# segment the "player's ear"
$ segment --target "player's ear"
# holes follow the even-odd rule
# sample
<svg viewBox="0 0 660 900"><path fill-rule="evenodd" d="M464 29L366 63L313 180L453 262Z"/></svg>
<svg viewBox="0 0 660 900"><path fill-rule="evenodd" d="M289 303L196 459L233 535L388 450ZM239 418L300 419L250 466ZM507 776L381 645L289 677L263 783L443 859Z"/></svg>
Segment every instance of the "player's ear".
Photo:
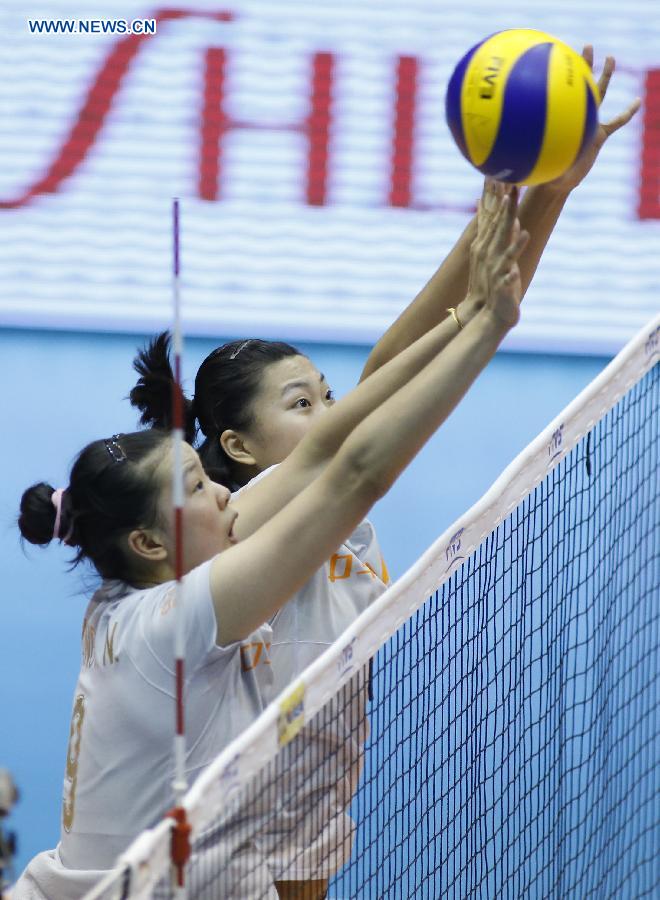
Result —
<svg viewBox="0 0 660 900"><path fill-rule="evenodd" d="M256 466L256 460L250 451L246 441L235 431L231 429L226 429L220 436L219 441L221 446L228 458L234 462L249 466Z"/></svg>
<svg viewBox="0 0 660 900"><path fill-rule="evenodd" d="M162 541L162 537L158 531L153 529L134 529L128 536L128 545L130 550L141 560L148 563L161 562L167 558L167 550Z"/></svg>

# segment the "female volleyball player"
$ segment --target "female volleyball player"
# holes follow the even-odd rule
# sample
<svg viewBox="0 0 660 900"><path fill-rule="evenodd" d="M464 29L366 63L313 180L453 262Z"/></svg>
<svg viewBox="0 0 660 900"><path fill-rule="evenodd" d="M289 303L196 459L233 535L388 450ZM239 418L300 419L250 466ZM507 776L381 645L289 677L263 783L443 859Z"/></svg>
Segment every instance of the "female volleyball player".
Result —
<svg viewBox="0 0 660 900"><path fill-rule="evenodd" d="M213 480L235 490L252 491L256 478L287 457L302 438L335 402L330 386L312 362L297 349L283 342L250 339L231 342L214 350L203 362L196 375L194 400L188 404L188 441L193 442L197 431L204 436L198 451L206 470ZM281 690L314 659L384 590L388 575L372 524L365 519L274 619L272 654L277 690ZM469 277L470 251L480 230L487 228L505 190L503 185L487 179L477 216L431 281L373 349L362 374L361 381L444 320L442 343L446 346L484 306L488 288L475 264ZM135 366L141 377L131 394L131 402L142 411L141 423L157 427L169 427L171 406L165 386L173 383L166 335L161 335L137 356ZM521 216L538 221L540 235L531 239L520 261L522 291L528 286L561 208L559 188L545 186L529 190L521 206ZM243 518L237 527L242 538L271 516L277 507L264 505L261 517Z"/></svg>
<svg viewBox="0 0 660 900"><path fill-rule="evenodd" d="M253 478L285 459L305 433L333 403L332 393L324 378L307 358L287 344L252 339L233 342L215 350L202 364L196 379L189 438L193 439L195 418L205 439L199 451L206 469L216 481L235 488L254 483ZM385 588L387 573L372 524L365 519L272 621L273 634L271 652L276 693L283 688L330 644ZM454 306L453 323L446 321L444 339L448 343L483 306L486 290L476 267L468 280L469 249L479 231L486 227L502 195L502 186L487 181L478 214L443 265L412 304L373 349L363 373L362 380L437 324ZM529 284L568 194L589 171L607 137L630 120L639 104L633 104L624 114L601 126L594 145L572 170L555 183L528 190L520 210L521 219L534 234L520 262L523 294ZM161 337L136 361L142 380L132 394L132 401L143 410L143 423L167 425L168 403L152 405L154 381L170 378L166 341ZM263 517L237 523L242 536L268 518L275 509L263 507ZM323 867L303 865L302 870L287 869L287 880L308 879L310 868L320 873ZM615 63L608 57L599 85L603 97ZM269 858L280 879L285 867L270 854ZM294 824L300 810L290 810L290 817ZM585 54L591 63L590 47Z"/></svg>
<svg viewBox="0 0 660 900"><path fill-rule="evenodd" d="M235 503L251 501L250 517L243 512L234 526L237 536L244 539L269 520L296 493L297 481L292 478L299 444L335 405L328 383L309 359L288 344L254 340L233 342L213 352L200 367L195 384L195 401L188 405L187 440L193 442L197 421L206 438L199 451L205 468L215 481L236 489ZM355 700L344 710L344 697L337 698L331 724L308 723L294 745L287 749L288 794L271 803L279 812L261 832L259 841L281 897L324 897L328 879L349 858L352 841L352 822L345 812L357 787L363 745L367 737L366 692L356 684L365 680L361 672L349 689ZM387 574L372 524L365 518L326 558L271 620L270 654L273 696L279 693L385 590ZM161 335L135 361L141 378L131 393L131 401L142 410L142 423L166 429L170 424L172 375L166 335ZM474 272L468 296L459 304L456 313L437 326L436 349L446 346L487 301L487 284ZM482 199L479 221L482 232L502 198L502 187L489 182ZM273 476L283 477L276 465L287 459L287 479L277 491L271 488ZM294 564L284 555L281 566Z"/></svg>
<svg viewBox="0 0 660 900"><path fill-rule="evenodd" d="M269 620L354 528L454 407L518 319L521 284L516 260L527 242L515 219L515 198L504 198L478 250L490 281L488 301L447 348L446 333L455 322L441 323L380 369L322 417L270 476L230 503L228 490L210 481L192 447L185 451L184 610L187 683L187 773L190 780L258 714L270 693ZM81 670L75 694L65 781L61 840L57 850L40 855L30 864L14 890L13 898L81 897L141 829L154 823L168 807L172 774L173 536L170 438L165 431L149 430L93 442L77 456L67 489L57 490L42 482L24 492L18 525L25 540L44 545L57 538L76 548L76 561L89 560L104 580L88 607L83 626ZM253 868L252 882L228 887L224 897L277 896L255 847L232 848Z"/></svg>
<svg viewBox="0 0 660 900"><path fill-rule="evenodd" d="M192 441L196 427L205 437L198 451L208 473L216 481L236 490L284 459L313 424L333 403L332 390L312 362L295 348L284 343L251 339L232 342L214 350L203 362L197 374L188 435ZM329 644L383 591L388 576L373 527L366 519L275 619L272 651L277 688L282 689ZM448 344L484 305L487 290L475 265L469 279L471 248L480 229L486 228L502 194L503 186L487 180L478 213L433 278L375 346L362 373L362 380L451 314L454 321L446 323L443 339ZM587 175L607 138L629 121L638 107L637 101L624 113L601 125L591 149L559 181L527 190L520 207L520 223L532 236L520 262L522 289L524 295L570 191ZM142 424L167 426L169 403L154 399L154 386L172 379L165 338L161 335L135 362L142 379L131 394L131 401L142 410ZM599 83L600 95L605 97L615 62L608 56ZM256 527L274 511L270 507L249 527ZM247 519L238 525L242 537L249 533ZM593 62L593 48L587 47L584 54L590 66Z"/></svg>
<svg viewBox="0 0 660 900"><path fill-rule="evenodd" d="M308 359L286 344L251 340L238 342L219 349L206 360L197 376L195 402L189 405L188 440L193 440L195 418L200 420L207 437L200 451L206 467L215 479L235 486L288 457L303 437L335 403L324 379ZM337 870L350 853L352 822L345 813L356 787L367 726L364 710L365 693L352 684L349 691L356 697L349 710L342 710L343 697L336 700L332 724L320 729L318 723L308 723L296 746L288 749L289 795L277 803L278 815L259 839L282 897L298 895L303 881L307 897L324 896L327 877ZM384 590L387 576L372 524L365 518L272 620L272 642L270 654L275 695L280 692ZM448 344L485 304L489 292L485 237L504 194L502 185L487 183L477 223L480 236L474 243L468 297L459 305L456 317L446 318L435 330L438 349ZM168 387L174 384L163 334L137 359L136 366L142 377L130 397L143 411L142 421L163 428L169 426L171 403ZM270 491L265 503L257 489L261 481L269 478L252 480L239 497L252 497L251 517L241 516L236 526L238 536L246 537L271 517L289 497ZM220 440L210 438L219 421L242 424L242 433L224 431L221 442L230 448L224 459ZM322 827L305 824L310 809ZM287 490L295 492L297 483L288 477Z"/></svg>

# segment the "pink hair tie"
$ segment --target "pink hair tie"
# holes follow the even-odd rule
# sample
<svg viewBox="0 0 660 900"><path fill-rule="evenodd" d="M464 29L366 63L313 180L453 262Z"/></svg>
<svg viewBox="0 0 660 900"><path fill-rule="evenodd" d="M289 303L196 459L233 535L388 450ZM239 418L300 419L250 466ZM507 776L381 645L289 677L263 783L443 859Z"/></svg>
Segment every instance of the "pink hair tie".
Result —
<svg viewBox="0 0 660 900"><path fill-rule="evenodd" d="M56 511L56 515L53 533L53 539L61 539L59 534L62 508L62 499L65 489L66 488L60 488L52 492L51 501Z"/></svg>

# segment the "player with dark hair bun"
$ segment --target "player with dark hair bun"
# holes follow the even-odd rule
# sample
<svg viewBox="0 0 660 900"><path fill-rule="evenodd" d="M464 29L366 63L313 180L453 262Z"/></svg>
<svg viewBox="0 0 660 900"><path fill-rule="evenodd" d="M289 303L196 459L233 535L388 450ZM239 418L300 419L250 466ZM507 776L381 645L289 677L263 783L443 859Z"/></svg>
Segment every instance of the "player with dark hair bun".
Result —
<svg viewBox="0 0 660 900"><path fill-rule="evenodd" d="M269 665L270 620L357 526L464 395L518 319L522 283L516 261L528 239L517 223L515 198L504 198L479 246L479 257L491 285L484 306L447 347L447 335L458 327L449 317L381 368L317 420L283 462L269 475L231 501L229 489L210 480L193 448L184 444L183 610L187 709L186 777L190 783L230 740L246 728L273 697L273 666ZM40 854L28 867L14 890L13 900L82 896L142 829L155 825L171 803L175 554L171 438L167 431L155 429L93 441L78 455L65 490L37 484L23 494L19 526L24 539L41 545L58 538L76 548L75 560L89 559L104 579L87 610L83 626L81 670L75 692L64 787L61 839L56 850ZM272 871L272 845L260 838L258 820L252 840L227 824L218 839L232 864L230 871L252 871L250 880L223 885L223 896L243 899L288 897L285 871ZM329 824L314 817L291 834L298 848L318 847L319 835L310 829ZM262 649L254 665L243 666L243 647ZM190 897L204 895L195 889L195 866L205 863L203 851L192 865ZM321 896L328 873L322 873L315 888ZM335 864L341 866L344 847L334 853Z"/></svg>

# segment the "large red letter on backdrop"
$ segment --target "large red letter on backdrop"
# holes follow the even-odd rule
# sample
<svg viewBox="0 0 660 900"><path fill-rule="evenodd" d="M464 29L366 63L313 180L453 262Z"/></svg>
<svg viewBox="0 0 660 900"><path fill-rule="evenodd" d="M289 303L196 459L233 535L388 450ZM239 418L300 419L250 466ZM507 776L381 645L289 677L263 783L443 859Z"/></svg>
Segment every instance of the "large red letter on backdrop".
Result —
<svg viewBox="0 0 660 900"><path fill-rule="evenodd" d="M403 56L398 59L397 71L390 179L389 205L399 207L409 207L411 202L411 185L412 177L417 84L418 61L415 57Z"/></svg>
<svg viewBox="0 0 660 900"><path fill-rule="evenodd" d="M144 42L157 36L149 34L130 34L116 42L101 65L87 94L85 101L76 118L68 136L43 176L15 199L0 201L0 208L15 208L26 204L36 195L55 192L64 180L72 175L87 155L97 138L123 79ZM167 21L196 16L222 21L230 21L233 17L232 13L223 11L217 12L198 11L187 9L166 8L159 10L145 18L155 18L159 26Z"/></svg>
<svg viewBox="0 0 660 900"><path fill-rule="evenodd" d="M660 219L660 68L646 72L642 141L638 214L640 219Z"/></svg>
<svg viewBox="0 0 660 900"><path fill-rule="evenodd" d="M305 201L311 205L324 205L327 200L327 189L332 83L334 59L332 54L325 52L315 53L311 59L310 112L301 122L276 125L261 125L253 122L230 119L224 110L225 85L227 54L222 48L212 48L207 51L206 60L203 110L202 114L199 183L199 196L207 200L218 200L222 176L223 137L230 129L264 129L305 133L308 143L307 166L305 190Z"/></svg>

